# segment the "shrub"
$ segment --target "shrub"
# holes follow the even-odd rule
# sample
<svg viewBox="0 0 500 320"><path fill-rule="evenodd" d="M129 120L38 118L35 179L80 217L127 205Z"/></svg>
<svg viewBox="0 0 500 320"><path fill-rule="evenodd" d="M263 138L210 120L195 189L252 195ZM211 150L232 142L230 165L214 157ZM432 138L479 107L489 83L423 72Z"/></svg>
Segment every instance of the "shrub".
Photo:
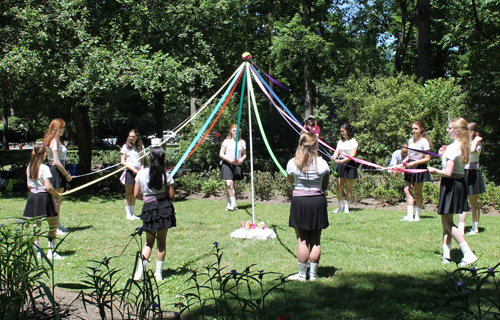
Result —
<svg viewBox="0 0 500 320"><path fill-rule="evenodd" d="M210 168L205 174L202 179L201 184L201 190L207 197L211 195L213 195L220 191L225 189L225 182L219 178L220 173L220 169L218 168L214 169L213 170L211 166Z"/></svg>
<svg viewBox="0 0 500 320"><path fill-rule="evenodd" d="M187 172L189 173L182 174L178 176L175 180L176 185L180 188L187 192L191 195L193 191L199 191L201 187L201 176L199 173Z"/></svg>
<svg viewBox="0 0 500 320"><path fill-rule="evenodd" d="M291 200L293 193L294 185L290 184L288 181L286 176L285 176L280 172L275 172L274 174L274 178L275 188L278 193L285 197L289 200Z"/></svg>
<svg viewBox="0 0 500 320"><path fill-rule="evenodd" d="M275 195L274 187L273 187L275 183L273 175L269 172L254 171L254 189L255 195L259 197L262 200L268 200Z"/></svg>
<svg viewBox="0 0 500 320"><path fill-rule="evenodd" d="M424 183L423 190L424 203L425 202L438 205L439 201L440 189L439 185L433 184L435 183Z"/></svg>

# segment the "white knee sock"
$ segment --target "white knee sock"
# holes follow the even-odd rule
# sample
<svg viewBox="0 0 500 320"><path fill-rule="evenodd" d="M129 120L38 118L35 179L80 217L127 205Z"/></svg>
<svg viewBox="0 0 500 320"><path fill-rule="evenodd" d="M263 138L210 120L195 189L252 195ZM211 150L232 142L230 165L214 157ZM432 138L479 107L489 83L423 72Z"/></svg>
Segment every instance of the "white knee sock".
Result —
<svg viewBox="0 0 500 320"><path fill-rule="evenodd" d="M155 275L162 275L162 272L164 261L161 261L157 260Z"/></svg>
<svg viewBox="0 0 500 320"><path fill-rule="evenodd" d="M125 206L126 217L129 217L131 215L130 212L130 206Z"/></svg>
<svg viewBox="0 0 500 320"><path fill-rule="evenodd" d="M231 204L232 206L236 206L236 202L235 197L230 197Z"/></svg>
<svg viewBox="0 0 500 320"><path fill-rule="evenodd" d="M407 206L407 217L413 219L413 206Z"/></svg>
<svg viewBox="0 0 500 320"><path fill-rule="evenodd" d="M442 244L443 250L443 257L447 259L450 259L451 257L451 243L446 243L447 242L443 241L443 246Z"/></svg>
<svg viewBox="0 0 500 320"><path fill-rule="evenodd" d="M458 228L462 235L464 235L465 231L465 222L458 222Z"/></svg>
<svg viewBox="0 0 500 320"><path fill-rule="evenodd" d="M55 248L53 240L49 240L48 243L49 250L48 251L48 255L52 255L54 251L54 246Z"/></svg>
<svg viewBox="0 0 500 320"><path fill-rule="evenodd" d="M416 207L415 217L414 218L415 220L419 220L420 219L420 215L422 208L420 207Z"/></svg>
<svg viewBox="0 0 500 320"><path fill-rule="evenodd" d="M344 200L338 200L339 212L344 210Z"/></svg>
<svg viewBox="0 0 500 320"><path fill-rule="evenodd" d="M305 263L298 263L299 271L299 275L304 277L306 277L307 267L307 262Z"/></svg>
<svg viewBox="0 0 500 320"><path fill-rule="evenodd" d="M473 222L472 225L472 230L476 232L479 232L478 226L478 222Z"/></svg>
<svg viewBox="0 0 500 320"><path fill-rule="evenodd" d="M461 243L460 242L459 246L465 258L466 257L471 256L475 256L471 249L470 248L466 241L465 241Z"/></svg>
<svg viewBox="0 0 500 320"><path fill-rule="evenodd" d="M227 197L227 204L230 205L231 205L231 202L230 197Z"/></svg>
<svg viewBox="0 0 500 320"><path fill-rule="evenodd" d="M142 277L142 275L146 266L148 262L148 260L140 258L138 266L136 273L136 275L141 276L138 278Z"/></svg>
<svg viewBox="0 0 500 320"><path fill-rule="evenodd" d="M135 205L130 205L129 208L130 206L130 211L131 215L134 215L135 207Z"/></svg>
<svg viewBox="0 0 500 320"><path fill-rule="evenodd" d="M316 270L318 266L318 263L314 263L310 262L309 267L310 265L310 274L316 275Z"/></svg>
<svg viewBox="0 0 500 320"><path fill-rule="evenodd" d="M350 212L349 209L350 205L352 201L347 201L346 199L344 209L344 213L348 213Z"/></svg>

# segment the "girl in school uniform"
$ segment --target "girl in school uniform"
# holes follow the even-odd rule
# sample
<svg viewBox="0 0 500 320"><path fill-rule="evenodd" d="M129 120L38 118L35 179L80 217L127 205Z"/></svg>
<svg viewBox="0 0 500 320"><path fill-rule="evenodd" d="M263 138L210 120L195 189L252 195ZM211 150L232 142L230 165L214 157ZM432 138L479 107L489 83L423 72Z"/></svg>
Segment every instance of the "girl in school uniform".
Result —
<svg viewBox="0 0 500 320"><path fill-rule="evenodd" d="M433 181L428 171L421 173L405 173L404 177L405 183L404 191L407 199L407 215L400 221L419 221L423 203L423 196L422 192L423 188L423 183ZM428 151L433 147L432 143L428 137L424 127L423 123L419 121L415 121L412 125L413 138L408 141L408 155L403 162L408 162L405 168L427 169L427 164L430 160L430 155L415 150L421 150ZM415 200L416 198L416 207L415 218L413 215L413 209ZM415 197L413 197L413 191L415 191Z"/></svg>
<svg viewBox="0 0 500 320"><path fill-rule="evenodd" d="M428 171L441 177L440 192L440 196L438 208L438 214L440 215L443 229L443 250L442 263L449 263L452 237L458 243L463 255L460 266L464 267L477 261L477 257L470 249L462 234L453 221L453 214L459 214L468 210L467 197L467 187L464 178L464 168L469 159L470 147L470 140L467 122L462 118L454 118L449 124L447 131L450 138L454 140L453 144L441 146L439 153L442 158L442 170L440 170L430 167Z"/></svg>
<svg viewBox="0 0 500 320"><path fill-rule="evenodd" d="M126 218L130 220L141 219L134 214L135 208L134 188L136 175L143 164L143 159L139 160L144 149L144 146L140 137L139 131L136 129L132 129L129 133L126 143L121 147L121 164L126 167L126 168L120 178L121 183L125 185L125 206Z"/></svg>
<svg viewBox="0 0 500 320"><path fill-rule="evenodd" d="M466 235L474 235L479 233L479 210L478 195L486 192L486 190L482 174L480 170L479 161L479 157L483 150L482 139L479 135L478 131L478 127L476 123L470 122L468 126L470 134L471 146L469 160L465 167L464 179L467 185L467 193L472 215L472 228ZM459 216L459 222L458 226L463 235L465 232L465 223L467 212L465 212Z"/></svg>
<svg viewBox="0 0 500 320"><path fill-rule="evenodd" d="M355 157L357 153L358 144L355 138L351 126L347 124L343 124L340 130L341 136L341 140L338 141L336 150L333 156L336 164L337 179L336 183L337 197L339 207L333 211L335 213L340 212L349 213L349 208L352 201L352 188L354 180L358 178L358 166L356 162L348 158L343 156L344 155ZM345 196L346 200L344 202L344 186L345 188Z"/></svg>
<svg viewBox="0 0 500 320"><path fill-rule="evenodd" d="M165 152L163 148L159 146L155 146L150 149L149 158L150 167L141 169L138 173L135 179L134 196L138 199L144 201L141 217L143 224L143 229L147 232L146 241L141 253L141 259L137 270L133 277L135 281L141 280L146 265L151 255L151 252L156 240L157 242L157 262L156 269L154 274L157 281L163 280L162 271L166 249L166 241L167 233L169 229L176 226L175 210L173 204L175 198L173 185L175 181L166 170L165 165Z"/></svg>
<svg viewBox="0 0 500 320"><path fill-rule="evenodd" d="M56 231L58 224L58 214L56 208L56 201L60 202L61 194L53 188L50 181L52 177L51 171L49 167L43 163L47 155L47 148L42 144L36 144L33 150L31 160L26 172L27 176L27 184L30 194L24 212L24 217L28 218L39 217L46 217L49 225L49 235L48 242L49 250L47 256L50 259L65 259L54 251L54 241L56 237ZM40 247L38 237L34 242L38 251ZM36 225L41 226L40 221ZM36 256L41 257L40 252Z"/></svg>

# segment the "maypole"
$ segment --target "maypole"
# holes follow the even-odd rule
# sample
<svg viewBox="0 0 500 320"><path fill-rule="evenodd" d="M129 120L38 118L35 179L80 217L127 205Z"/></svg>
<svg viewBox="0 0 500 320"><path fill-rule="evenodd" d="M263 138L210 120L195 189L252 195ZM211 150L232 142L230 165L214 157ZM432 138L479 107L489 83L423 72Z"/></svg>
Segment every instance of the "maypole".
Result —
<svg viewBox="0 0 500 320"><path fill-rule="evenodd" d="M245 52L242 57L246 61L245 63L247 90L248 111L249 133L250 172L251 190L252 222L247 221L243 222L243 226L230 234L232 238L252 239L266 239L275 238L276 236L274 231L266 227L263 221L257 224L255 218L254 176L253 159L253 148L252 125L251 108L252 110L252 100L256 109L256 106L251 77L250 66L251 55L247 52ZM241 92L244 93L244 86ZM245 81L243 81L243 86L245 85ZM240 100L243 101L243 96ZM241 107L240 109L240 116L241 114ZM239 120L238 122L238 128L239 126ZM237 128L237 134L239 132Z"/></svg>

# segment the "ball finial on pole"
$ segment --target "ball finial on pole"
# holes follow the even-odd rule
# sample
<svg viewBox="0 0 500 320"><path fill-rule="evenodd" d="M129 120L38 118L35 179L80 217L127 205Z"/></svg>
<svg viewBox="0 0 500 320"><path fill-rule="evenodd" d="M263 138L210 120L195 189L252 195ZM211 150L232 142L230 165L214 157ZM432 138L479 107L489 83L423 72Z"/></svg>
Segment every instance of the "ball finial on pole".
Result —
<svg viewBox="0 0 500 320"><path fill-rule="evenodd" d="M250 53L248 52L244 52L242 55L242 59L245 60L251 60L252 58Z"/></svg>

